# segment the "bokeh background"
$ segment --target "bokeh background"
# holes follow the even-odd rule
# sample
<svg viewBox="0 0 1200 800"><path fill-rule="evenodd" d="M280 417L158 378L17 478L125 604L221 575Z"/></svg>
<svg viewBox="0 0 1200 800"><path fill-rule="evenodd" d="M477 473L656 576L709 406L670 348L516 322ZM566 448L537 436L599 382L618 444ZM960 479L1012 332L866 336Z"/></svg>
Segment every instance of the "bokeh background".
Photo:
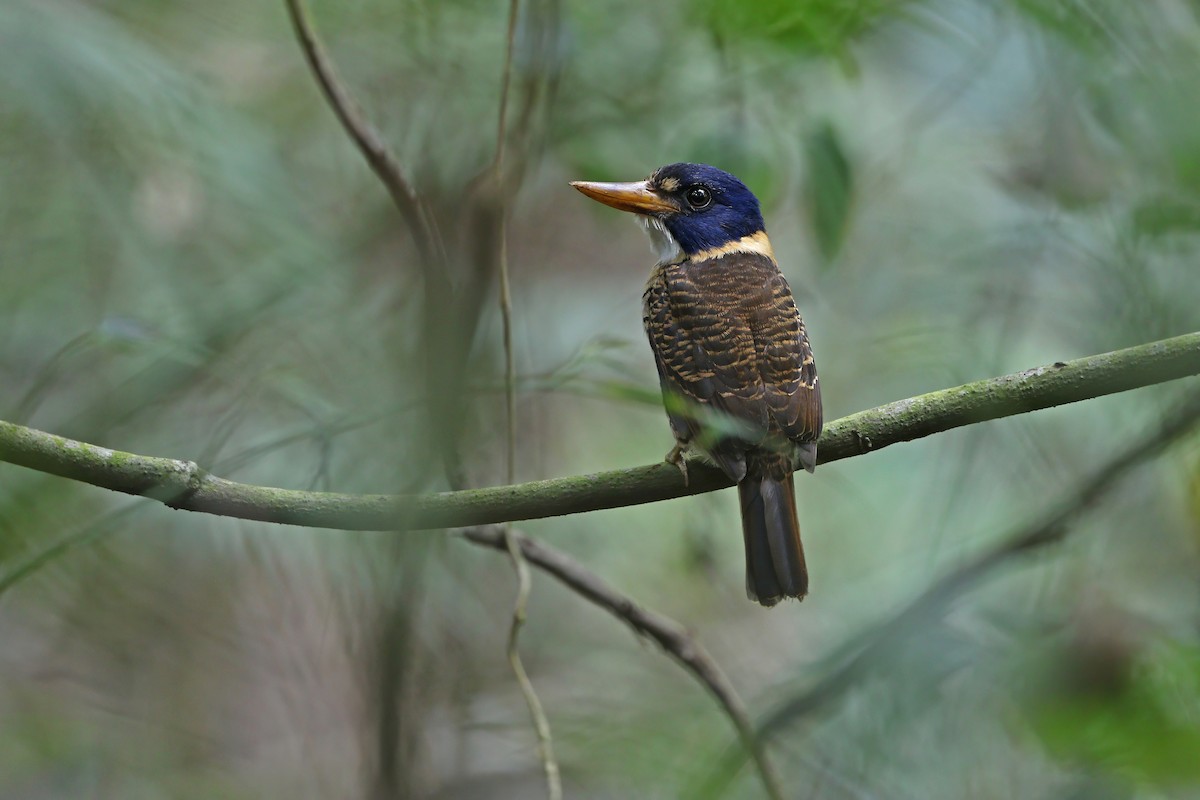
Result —
<svg viewBox="0 0 1200 800"><path fill-rule="evenodd" d="M1200 329L1200 4L1187 0L671 0L525 0L515 35L504 212L487 189L506 44L507 4L494 0L320 0L310 10L333 60L434 214L447 256L427 271L390 199L325 105L297 48L282 1L5 0L0 16L0 418L128 451L193 459L228 478L283 487L393 493L505 482L503 359L494 270L496 215L507 213L518 384L517 479L526 480L653 463L671 446L640 321L640 294L652 257L632 221L571 191L568 179L634 180L667 161L704 160L739 174L762 199L771 237L812 333L829 419L928 390ZM115 797L537 797L543 791L532 729L503 653L515 582L506 558L443 533L352 533L298 529L190 514L0 463L0 798ZM770 749L790 795L801 798L1185 798L1200 792L1200 443L1194 437L1133 473L1075 524L1068 542L997 569L873 656L835 697L773 730ZM720 661L757 719L772 714L837 670L858 642L965 558L1035 522L1163 414L1194 380L992 422L826 466L796 482L814 587L808 600L767 611L745 601L736 502L731 492L523 524L520 529L570 553L637 601L680 620ZM710 697L660 651L544 575L536 574L521 651L549 718L571 798L699 797L734 734ZM742 770L723 796L762 797L752 770Z"/></svg>

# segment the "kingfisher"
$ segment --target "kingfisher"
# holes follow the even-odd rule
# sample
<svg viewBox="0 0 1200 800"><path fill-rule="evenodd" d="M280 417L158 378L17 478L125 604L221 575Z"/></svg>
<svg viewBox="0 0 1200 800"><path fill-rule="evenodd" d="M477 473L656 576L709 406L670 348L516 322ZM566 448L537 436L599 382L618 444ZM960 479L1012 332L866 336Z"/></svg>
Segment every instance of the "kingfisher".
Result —
<svg viewBox="0 0 1200 800"><path fill-rule="evenodd" d="M620 183L574 181L570 184L591 199L632 214L647 232L658 258L643 294L643 322L654 356L675 446L666 457L687 476L685 456L692 449L716 464L738 486L746 561L747 597L769 608L784 598L802 599L808 591L808 578L794 494L793 474L800 466L812 473L816 464L816 444L822 428L822 405L817 373L807 331L768 240L758 199L737 177L709 165L676 162L658 169L643 181Z"/></svg>

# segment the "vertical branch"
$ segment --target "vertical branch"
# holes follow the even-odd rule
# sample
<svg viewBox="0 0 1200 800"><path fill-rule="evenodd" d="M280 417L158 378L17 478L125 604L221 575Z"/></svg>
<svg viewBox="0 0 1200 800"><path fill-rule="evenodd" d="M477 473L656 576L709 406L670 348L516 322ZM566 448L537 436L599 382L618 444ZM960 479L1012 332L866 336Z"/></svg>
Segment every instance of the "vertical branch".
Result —
<svg viewBox="0 0 1200 800"><path fill-rule="evenodd" d="M507 454L506 463L507 483L512 484L515 480L516 416L515 408L516 396L515 359L513 350L511 298L507 241L508 205L505 199L505 185L506 120L511 78L512 59L516 27L519 11L519 0L511 0L507 31L507 43L503 74L497 124L494 163L494 175L500 212L499 279L499 294L505 362L506 431Z"/></svg>
<svg viewBox="0 0 1200 800"><path fill-rule="evenodd" d="M509 663L527 704L538 741L538 751L545 775L548 800L562 800L561 776L553 747L553 740L548 719L522 662L518 647L519 633L525 621L527 603L531 588L531 578L528 564L510 525L505 524L503 528L504 545L509 555L518 579L518 592L514 607L507 643L507 654Z"/></svg>
<svg viewBox="0 0 1200 800"><path fill-rule="evenodd" d="M516 376L512 324L512 309L507 250L507 209L502 204L500 225L499 294L505 367L506 454L506 483L510 485L515 483L516 437Z"/></svg>
<svg viewBox="0 0 1200 800"><path fill-rule="evenodd" d="M426 378L430 397L428 413L435 432L444 430L436 389L441 385L437 352L444 344L443 328L452 293L443 268L448 260L431 211L405 175L401 165L381 135L370 124L342 82L315 33L303 0L284 0L297 40L325 99L345 131L377 177L383 183L411 235L418 254L425 295ZM408 796L414 790L411 766L416 760L415 742L405 725L404 705L410 701L416 651L410 644L415 604L423 597L417 560L400 558L407 574L400 594L389 593L379 634L378 682L380 695L376 731L378 765L375 792L378 797ZM322 471L326 454L323 449Z"/></svg>
<svg viewBox="0 0 1200 800"><path fill-rule="evenodd" d="M499 293L505 366L506 457L506 482L512 484L515 480L516 436L516 381L512 326L512 305L510 285L507 235L509 208L506 199L505 173L506 123L516 26L520 7L520 0L510 0L505 57L497 122L493 177L498 207L499 239L498 265ZM522 662L518 646L520 631L524 623L531 586L530 569L509 524L503 527L505 545L518 579L518 587L507 643L507 654L511 669L526 701L537 737L539 756L544 768L549 800L561 800L562 793L560 772L553 748L553 741L549 721Z"/></svg>

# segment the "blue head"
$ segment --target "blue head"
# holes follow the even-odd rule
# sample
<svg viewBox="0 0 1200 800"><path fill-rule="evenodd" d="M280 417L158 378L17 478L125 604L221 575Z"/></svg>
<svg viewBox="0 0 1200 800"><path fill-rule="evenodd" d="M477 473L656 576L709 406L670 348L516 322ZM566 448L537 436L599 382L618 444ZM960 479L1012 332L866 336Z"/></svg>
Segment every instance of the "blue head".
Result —
<svg viewBox="0 0 1200 800"><path fill-rule="evenodd" d="M675 163L660 168L644 181L629 183L604 183L572 182L573 186L588 196L613 207L640 214L666 261L672 249L691 257L726 246L764 231L764 224L758 201L746 186L733 175L708 165L688 163Z"/></svg>

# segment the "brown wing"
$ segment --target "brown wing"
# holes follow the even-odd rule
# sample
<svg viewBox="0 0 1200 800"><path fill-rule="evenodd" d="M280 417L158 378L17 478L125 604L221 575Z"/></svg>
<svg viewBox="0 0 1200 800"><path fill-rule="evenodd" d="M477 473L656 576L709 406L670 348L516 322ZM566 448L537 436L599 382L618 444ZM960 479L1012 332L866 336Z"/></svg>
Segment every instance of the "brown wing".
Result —
<svg viewBox="0 0 1200 800"><path fill-rule="evenodd" d="M820 392L814 359L804 323L795 305L791 291L784 276L776 270L767 285L768 302L752 310L750 323L756 349L756 362L766 393L766 400L773 424L771 429L780 431L789 439L798 443L813 442L819 437L822 426L822 412Z"/></svg>
<svg viewBox="0 0 1200 800"><path fill-rule="evenodd" d="M760 254L734 253L715 259L659 267L644 293L644 321L657 364L664 395L677 395L686 401L713 408L745 424L736 438L723 429L707 442L704 419L673 407L668 398L668 410L676 438L683 442L697 441L735 481L746 475L746 453L770 435L779 433L798 442L814 440L820 431L820 399L808 341L788 287L773 260Z"/></svg>

